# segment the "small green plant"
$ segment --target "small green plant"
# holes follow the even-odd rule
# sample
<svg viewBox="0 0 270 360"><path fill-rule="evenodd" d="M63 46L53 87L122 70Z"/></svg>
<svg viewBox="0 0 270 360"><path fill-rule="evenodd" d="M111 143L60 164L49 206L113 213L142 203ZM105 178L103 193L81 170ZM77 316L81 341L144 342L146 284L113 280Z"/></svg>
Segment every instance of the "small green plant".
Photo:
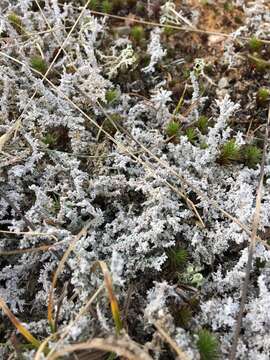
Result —
<svg viewBox="0 0 270 360"><path fill-rule="evenodd" d="M257 103L258 105L263 107L264 106L269 102L270 98L270 90L267 88L260 88L257 93L257 98L256 96Z"/></svg>
<svg viewBox="0 0 270 360"><path fill-rule="evenodd" d="M172 120L167 124L166 131L167 135L170 137L174 137L179 135L180 131L180 126L179 122Z"/></svg>
<svg viewBox="0 0 270 360"><path fill-rule="evenodd" d="M188 304L184 304L180 309L177 314L177 318L176 319L179 326L183 328L187 328L192 318L192 311L189 305Z"/></svg>
<svg viewBox="0 0 270 360"><path fill-rule="evenodd" d="M194 267L193 265L189 265L186 270L185 273L181 274L179 280L181 280L185 282L194 286L199 287L203 284L204 280L204 278L202 274L201 273L202 268L196 266Z"/></svg>
<svg viewBox="0 0 270 360"><path fill-rule="evenodd" d="M214 334L205 329L201 329L198 333L198 337L197 342L196 344L199 351L201 360L217 360L220 358L220 354L219 343L217 339Z"/></svg>
<svg viewBox="0 0 270 360"><path fill-rule="evenodd" d="M98 10L99 8L99 0L91 0L88 6L89 9L92 10Z"/></svg>
<svg viewBox="0 0 270 360"><path fill-rule="evenodd" d="M208 148L208 144L204 141L203 140L200 144L200 149L207 149Z"/></svg>
<svg viewBox="0 0 270 360"><path fill-rule="evenodd" d="M260 51L262 48L263 44L261 40L255 37L253 37L249 40L248 44L249 48L252 52L260 52Z"/></svg>
<svg viewBox="0 0 270 360"><path fill-rule="evenodd" d="M188 253L186 249L180 248L178 249L172 249L168 250L167 254L168 256L169 265L175 269L183 268L186 264L188 259Z"/></svg>
<svg viewBox="0 0 270 360"><path fill-rule="evenodd" d="M207 133L208 125L208 118L204 115L203 115L199 117L197 124L198 129L199 129L202 134L206 134Z"/></svg>
<svg viewBox="0 0 270 360"><path fill-rule="evenodd" d="M166 36L170 36L174 34L175 33L175 29L170 26L165 26L164 29L164 33Z"/></svg>
<svg viewBox="0 0 270 360"><path fill-rule="evenodd" d="M197 137L196 131L195 128L191 127L189 128L187 128L186 131L186 135L190 143L191 141L192 145L195 141Z"/></svg>
<svg viewBox="0 0 270 360"><path fill-rule="evenodd" d="M234 11L233 10L234 8L233 4L229 1L228 1L224 3L224 10L228 12Z"/></svg>
<svg viewBox="0 0 270 360"><path fill-rule="evenodd" d="M145 37L145 33L144 29L141 25L137 25L132 27L130 33L131 37L136 43L140 43Z"/></svg>
<svg viewBox="0 0 270 360"><path fill-rule="evenodd" d="M20 16L19 16L14 12L10 12L8 16L8 19L13 28L17 31L17 33L21 35L25 33L25 31L23 27L22 21Z"/></svg>
<svg viewBox="0 0 270 360"><path fill-rule="evenodd" d="M52 206L52 210L54 214L58 214L58 213L60 210L61 206L59 196L56 194L52 194L52 199L53 201Z"/></svg>
<svg viewBox="0 0 270 360"><path fill-rule="evenodd" d="M57 143L58 139L57 135L54 133L48 133L43 137L42 142L45 143L47 145L48 145L49 148L53 148Z"/></svg>
<svg viewBox="0 0 270 360"><path fill-rule="evenodd" d="M145 6L143 2L138 1L136 4L136 12L139 14L144 14L145 10Z"/></svg>
<svg viewBox="0 0 270 360"><path fill-rule="evenodd" d="M261 161L262 153L261 149L254 145L246 145L248 146L244 146L243 151L242 149L244 163L248 166L248 167L253 168Z"/></svg>
<svg viewBox="0 0 270 360"><path fill-rule="evenodd" d="M115 89L111 89L107 91L105 95L105 98L108 104L111 104L116 101L119 97L119 92Z"/></svg>
<svg viewBox="0 0 270 360"><path fill-rule="evenodd" d="M248 58L250 62L253 66L257 72L262 73L263 73L267 72L270 68L270 62L263 59L259 57L257 53L255 53L252 55L248 54Z"/></svg>
<svg viewBox="0 0 270 360"><path fill-rule="evenodd" d="M103 0L105 1L102 1L101 8L102 12L107 13L111 13L113 9L113 5L111 1L107 0Z"/></svg>
<svg viewBox="0 0 270 360"><path fill-rule="evenodd" d="M111 118L106 118L103 123L102 128L108 133L112 136L114 136L117 131L117 125L119 124L121 125L122 120L123 122L123 118L118 114L113 114L109 117ZM104 134L102 132L102 138Z"/></svg>
<svg viewBox="0 0 270 360"><path fill-rule="evenodd" d="M38 71L43 74L45 74L47 70L47 64L45 60L40 56L35 56L31 58L30 64L32 68Z"/></svg>
<svg viewBox="0 0 270 360"><path fill-rule="evenodd" d="M223 145L221 149L219 160L221 163L225 164L230 162L233 161L239 160L240 156L240 149L238 145L236 143L234 139L232 139L223 144Z"/></svg>

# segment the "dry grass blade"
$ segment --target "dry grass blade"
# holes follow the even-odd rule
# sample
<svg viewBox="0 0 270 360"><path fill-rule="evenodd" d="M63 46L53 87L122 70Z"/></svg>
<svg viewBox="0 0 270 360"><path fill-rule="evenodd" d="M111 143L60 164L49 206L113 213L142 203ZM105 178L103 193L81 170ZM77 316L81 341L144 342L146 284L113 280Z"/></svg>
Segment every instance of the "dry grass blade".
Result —
<svg viewBox="0 0 270 360"><path fill-rule="evenodd" d="M20 333L26 340L36 348L39 348L40 344L41 344L40 341L35 338L23 325L13 314L8 307L5 302L1 297L0 299L0 306L5 314Z"/></svg>
<svg viewBox="0 0 270 360"><path fill-rule="evenodd" d="M12 135L12 134L17 132L21 124L20 120L18 119L10 129L4 134L0 136L0 152L2 152L4 147L6 144L10 139Z"/></svg>
<svg viewBox="0 0 270 360"><path fill-rule="evenodd" d="M82 229L74 238L65 252L54 274L50 291L49 291L48 312L48 320L51 326L53 331L55 330L55 322L53 318L54 299L53 298L54 289L55 289L58 277L62 270L68 257L73 249L77 241L81 239L81 237L87 234L87 231L90 225L89 221Z"/></svg>
<svg viewBox="0 0 270 360"><path fill-rule="evenodd" d="M260 220L260 216L261 204L263 185L265 166L269 134L270 118L270 107L269 105L268 113L267 126L266 126L264 143L263 154L261 162L261 166L258 185L257 189L256 204L255 210L253 218L252 229L249 248L248 251L248 258L246 266L245 277L243 284L240 305L236 325L232 346L229 358L230 360L234 360L236 358L237 348L240 333L241 329L243 316L247 297L248 287L250 279L250 275L252 267L253 253L254 255L255 248L257 241L257 233Z"/></svg>
<svg viewBox="0 0 270 360"><path fill-rule="evenodd" d="M37 252L44 251L54 250L54 247L62 242L57 242L59 243L47 245L43 245L36 247L24 249L20 249L7 251L0 251L0 255L3 256L19 255L27 253L33 253Z"/></svg>
<svg viewBox="0 0 270 360"><path fill-rule="evenodd" d="M180 349L178 345L175 342L167 333L161 326L157 321L155 324L154 324L158 332L163 339L164 340L166 341L175 352L177 355L179 360L190 360L190 359L184 351Z"/></svg>
<svg viewBox="0 0 270 360"><path fill-rule="evenodd" d="M139 360L137 359L146 360L153 360L138 344L126 337L122 338L108 337L110 338L104 339L100 338L96 338L88 342L80 343L64 347L63 349L59 350L52 355L47 358L49 360L55 360L64 355L72 353L79 350L85 350L96 349L108 352L112 352L116 354L120 357L124 357L125 359L132 360Z"/></svg>
<svg viewBox="0 0 270 360"><path fill-rule="evenodd" d="M219 211L226 217L235 223L250 236L251 232L248 226L244 224L239 220L225 210L214 200L205 195L202 191L198 189L187 180L181 175L174 170L170 169L171 174L175 175L175 176L196 193L200 198L205 200L212 206ZM60 90L46 77L46 80L51 86L54 90L57 93L76 109L87 119L99 129L101 128L103 133L114 143L122 150L128 152L133 157L133 153L122 144L114 139L111 135L107 132L77 105L67 96ZM1 55L19 64L27 67L27 65L15 58L11 56L0 51L0 55ZM270 249L269 244L258 236L255 238L262 243L267 249ZM31 70L41 76L42 74L31 67ZM164 162L157 158L162 164ZM168 164L165 163L167 167L170 168Z"/></svg>
<svg viewBox="0 0 270 360"><path fill-rule="evenodd" d="M150 26L154 26L156 27L173 29L175 30L187 32L191 32L195 33L209 35L207 36L213 35L222 36L228 38L228 37L232 38L235 36L232 34L224 33L216 31L211 31L200 29L198 29L194 27L182 27L178 25L170 24L167 23L165 24L143 20L135 17L130 17L128 18L129 22L131 22L138 23ZM104 16L115 19L125 21L127 20L127 17L96 11L91 10L92 14L100 16ZM239 39L248 40L252 38L243 36L238 36ZM264 43L268 44L270 41L265 39L260 39L257 39Z"/></svg>
<svg viewBox="0 0 270 360"><path fill-rule="evenodd" d="M4 230L0 230L0 233L10 234L14 235L18 235L35 236L39 236L51 238L55 240L56 241L58 241L57 237L54 235L41 232L34 232L30 231L26 232L20 231L17 232ZM54 245L53 243L52 245Z"/></svg>
<svg viewBox="0 0 270 360"><path fill-rule="evenodd" d="M112 280L111 275L106 263L103 261L99 261L95 262L92 268L92 272L96 270L98 266L100 267L104 277L104 283L107 290L110 303L111 310L115 325L117 335L118 334L119 334L122 328L122 323L118 302L114 293Z"/></svg>
<svg viewBox="0 0 270 360"><path fill-rule="evenodd" d="M44 359L43 354L44 356L44 352L47 353L49 352L45 350L49 347L48 346L49 341L53 340L56 335L57 334L53 334L51 335L41 342L40 343L40 344L35 355L35 356L34 360L39 360Z"/></svg>
<svg viewBox="0 0 270 360"><path fill-rule="evenodd" d="M40 345L37 352L36 352L34 360L39 360L43 359L44 348L45 350L46 348L48 343L54 339L59 335L59 339L57 343L57 347L59 347L59 345L68 333L71 327L73 327L87 310L99 294L100 294L104 287L103 286L103 285L98 288L98 289L88 301L85 305L80 311L74 320L70 323L63 329L56 332L45 339ZM53 353L54 355L54 349L51 349L48 353L48 357L52 356Z"/></svg>

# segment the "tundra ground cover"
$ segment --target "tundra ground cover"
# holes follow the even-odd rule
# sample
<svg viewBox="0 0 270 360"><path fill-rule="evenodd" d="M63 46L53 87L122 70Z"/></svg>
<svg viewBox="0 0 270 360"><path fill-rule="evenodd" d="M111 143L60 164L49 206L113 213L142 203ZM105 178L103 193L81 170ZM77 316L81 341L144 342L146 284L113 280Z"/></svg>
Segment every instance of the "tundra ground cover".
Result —
<svg viewBox="0 0 270 360"><path fill-rule="evenodd" d="M72 358L112 358L118 356L130 359L269 359L270 348L268 304L270 299L269 211L270 207L269 187L270 159L267 151L270 91L270 11L268 1L151 1L115 0L111 1L3 0L0 5L0 87L1 91L0 146L1 153L0 172L1 187L0 194L0 254L1 358L56 359L66 353Z"/></svg>

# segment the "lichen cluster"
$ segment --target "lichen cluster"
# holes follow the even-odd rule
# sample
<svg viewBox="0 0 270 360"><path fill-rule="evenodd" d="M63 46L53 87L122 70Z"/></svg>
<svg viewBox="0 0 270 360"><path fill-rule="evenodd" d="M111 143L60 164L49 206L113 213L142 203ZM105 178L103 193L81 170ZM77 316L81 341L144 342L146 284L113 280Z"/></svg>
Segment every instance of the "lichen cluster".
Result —
<svg viewBox="0 0 270 360"><path fill-rule="evenodd" d="M154 359L173 359L177 357L156 329L157 321L189 359L228 359L233 339L244 277L262 157L269 99L270 9L267 1L229 1L218 4L214 1L183 1L180 6L177 1L82 1L2 0L0 6L0 187L0 298L40 343L58 330L59 334L51 337L43 356L62 347L98 337L106 338L114 332L114 310L110 308L106 291L100 293L77 321L76 317L103 282L103 276L92 268L97 261L104 261L109 267L114 287L112 292L118 300L124 331ZM269 318L270 284L270 254L268 241L270 218L270 155L266 153L260 220L247 299L238 346L237 359L268 360L270 355ZM37 350L18 330L12 339L15 327L2 312L0 357L6 360L11 353L33 360ZM210 29L213 13L219 20L220 32L231 34L201 33L195 29ZM52 279L60 268L55 285ZM52 309L53 321L46 315ZM144 21L133 22L132 16ZM97 10L116 17L104 16Z"/></svg>

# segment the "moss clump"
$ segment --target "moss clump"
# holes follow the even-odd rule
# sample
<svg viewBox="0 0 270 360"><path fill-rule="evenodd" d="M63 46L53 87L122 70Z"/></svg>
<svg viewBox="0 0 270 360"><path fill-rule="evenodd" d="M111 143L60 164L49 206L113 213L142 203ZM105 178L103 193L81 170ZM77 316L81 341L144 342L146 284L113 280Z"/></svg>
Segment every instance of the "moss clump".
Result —
<svg viewBox="0 0 270 360"><path fill-rule="evenodd" d="M114 114L110 116L110 118L105 119L102 125L102 128L108 133L112 136L114 136L117 131L117 125L122 123L123 119L120 114ZM105 135L102 131L102 139Z"/></svg>
<svg viewBox="0 0 270 360"><path fill-rule="evenodd" d="M21 35L25 34L25 32L21 18L21 17L14 12L10 12L8 16L8 20L12 26L17 32L17 33Z"/></svg>
<svg viewBox="0 0 270 360"><path fill-rule="evenodd" d="M100 1L98 0L91 0L88 6L88 7L90 10L94 10L95 11L99 9L99 5Z"/></svg>
<svg viewBox="0 0 270 360"><path fill-rule="evenodd" d="M115 89L111 89L107 91L105 95L105 98L108 104L112 104L114 102L119 98L119 94L117 90Z"/></svg>
<svg viewBox="0 0 270 360"><path fill-rule="evenodd" d="M191 127L189 128L187 128L186 133L186 135L190 143L191 142L193 145L195 141L197 137L197 136L195 128Z"/></svg>
<svg viewBox="0 0 270 360"><path fill-rule="evenodd" d="M242 155L244 163L249 167L252 168L256 167L257 164L260 163L262 157L262 153L261 149L254 145L246 145L248 146L244 146L242 150Z"/></svg>
<svg viewBox="0 0 270 360"><path fill-rule="evenodd" d="M107 0L103 0L105 1L102 1L101 8L102 12L107 13L111 13L113 9L113 5L111 1Z"/></svg>
<svg viewBox="0 0 270 360"><path fill-rule="evenodd" d="M178 325L183 328L188 328L188 326L192 318L192 311L189 305L183 305L180 309L176 315L177 315L176 322L177 320L177 325Z"/></svg>
<svg viewBox="0 0 270 360"><path fill-rule="evenodd" d="M264 106L269 102L270 98L270 90L267 88L260 88L257 93L256 99L257 101L258 106Z"/></svg>
<svg viewBox="0 0 270 360"><path fill-rule="evenodd" d="M224 10L228 12L232 12L234 10L234 6L233 5L230 1L228 1L224 3Z"/></svg>
<svg viewBox="0 0 270 360"><path fill-rule="evenodd" d="M179 249L172 249L168 250L167 254L169 263L171 267L172 267L175 269L183 268L186 264L188 259L188 253L186 249L181 248Z"/></svg>
<svg viewBox="0 0 270 360"><path fill-rule="evenodd" d="M42 142L45 143L47 146L48 144L48 147L52 149L57 143L58 139L57 135L54 133L48 133L43 137Z"/></svg>
<svg viewBox="0 0 270 360"><path fill-rule="evenodd" d="M198 129L199 129L202 134L206 134L207 133L208 125L208 118L205 116L203 115L199 117L197 124Z"/></svg>
<svg viewBox="0 0 270 360"><path fill-rule="evenodd" d="M250 55L249 53L248 57L250 62L253 66L257 72L261 73L265 73L265 72L269 71L270 67L270 62L267 61L259 57L257 53L252 54L254 55Z"/></svg>
<svg viewBox="0 0 270 360"><path fill-rule="evenodd" d="M145 33L144 29L141 25L137 25L132 27L130 33L131 37L136 43L140 43L145 37Z"/></svg>
<svg viewBox="0 0 270 360"><path fill-rule="evenodd" d="M175 29L174 29L170 26L165 26L164 29L164 34L169 37L170 36L174 34L175 33Z"/></svg>
<svg viewBox="0 0 270 360"><path fill-rule="evenodd" d="M30 64L32 68L41 73L44 74L46 73L48 67L46 61L40 56L35 56L31 58Z"/></svg>
<svg viewBox="0 0 270 360"><path fill-rule="evenodd" d="M255 37L253 37L249 40L248 44L250 51L255 52L260 52L260 51L262 48L263 44L261 40Z"/></svg>
<svg viewBox="0 0 270 360"><path fill-rule="evenodd" d="M240 149L233 138L224 144L221 149L219 160L222 164L226 164L232 161L234 161L239 160L240 156Z"/></svg>
<svg viewBox="0 0 270 360"><path fill-rule="evenodd" d="M168 123L166 128L166 132L169 137L174 137L179 135L180 131L180 126L179 122L177 122L173 120Z"/></svg>
<svg viewBox="0 0 270 360"><path fill-rule="evenodd" d="M212 333L205 329L201 329L198 333L198 337L197 344L196 344L200 354L201 360L218 360L220 357L219 343L216 337Z"/></svg>

